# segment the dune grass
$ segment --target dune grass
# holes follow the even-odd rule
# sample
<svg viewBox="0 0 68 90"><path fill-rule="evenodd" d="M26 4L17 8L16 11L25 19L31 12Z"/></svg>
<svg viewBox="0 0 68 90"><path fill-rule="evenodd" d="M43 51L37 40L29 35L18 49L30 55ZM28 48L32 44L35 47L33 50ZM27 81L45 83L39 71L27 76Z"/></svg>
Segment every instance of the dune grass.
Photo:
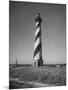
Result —
<svg viewBox="0 0 68 90"><path fill-rule="evenodd" d="M64 66L57 68L59 67L45 67L47 66L40 67L36 67L28 66L30 67L24 66L26 67L20 67L16 69L11 69L9 74L10 76L10 78L18 78L19 80L26 81L32 81L39 82L47 84L55 84L53 85L61 86L66 85L66 67Z"/></svg>

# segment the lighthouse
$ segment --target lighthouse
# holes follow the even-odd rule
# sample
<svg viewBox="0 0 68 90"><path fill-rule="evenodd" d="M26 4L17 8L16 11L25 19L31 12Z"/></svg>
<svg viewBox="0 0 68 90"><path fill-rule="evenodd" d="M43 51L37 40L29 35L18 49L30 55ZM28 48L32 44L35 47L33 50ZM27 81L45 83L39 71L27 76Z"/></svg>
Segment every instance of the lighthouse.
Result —
<svg viewBox="0 0 68 90"><path fill-rule="evenodd" d="M35 19L35 31L36 29L35 34L35 41L34 48L33 61L33 66L43 66L42 53L42 42L41 31L41 27L42 19L40 15L40 13L38 13Z"/></svg>

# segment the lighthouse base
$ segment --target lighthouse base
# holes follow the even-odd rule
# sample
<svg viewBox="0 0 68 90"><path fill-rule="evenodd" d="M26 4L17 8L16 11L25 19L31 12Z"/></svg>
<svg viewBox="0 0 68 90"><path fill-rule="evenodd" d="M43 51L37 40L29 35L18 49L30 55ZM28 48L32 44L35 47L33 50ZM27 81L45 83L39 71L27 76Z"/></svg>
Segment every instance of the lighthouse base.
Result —
<svg viewBox="0 0 68 90"><path fill-rule="evenodd" d="M34 60L33 65L33 66L38 67L43 66L43 60Z"/></svg>
<svg viewBox="0 0 68 90"><path fill-rule="evenodd" d="M43 60L38 60L38 66L43 66Z"/></svg>

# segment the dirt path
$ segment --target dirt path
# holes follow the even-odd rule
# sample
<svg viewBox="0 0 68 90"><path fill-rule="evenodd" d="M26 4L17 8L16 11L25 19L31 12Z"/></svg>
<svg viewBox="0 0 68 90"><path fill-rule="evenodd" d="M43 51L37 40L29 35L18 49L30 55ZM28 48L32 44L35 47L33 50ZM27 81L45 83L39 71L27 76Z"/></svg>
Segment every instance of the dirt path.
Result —
<svg viewBox="0 0 68 90"><path fill-rule="evenodd" d="M17 78L11 78L8 80L12 81L16 81L17 82L26 84L31 85L35 87L51 87L55 85L53 85L43 84L43 83L31 81L28 82L22 81Z"/></svg>

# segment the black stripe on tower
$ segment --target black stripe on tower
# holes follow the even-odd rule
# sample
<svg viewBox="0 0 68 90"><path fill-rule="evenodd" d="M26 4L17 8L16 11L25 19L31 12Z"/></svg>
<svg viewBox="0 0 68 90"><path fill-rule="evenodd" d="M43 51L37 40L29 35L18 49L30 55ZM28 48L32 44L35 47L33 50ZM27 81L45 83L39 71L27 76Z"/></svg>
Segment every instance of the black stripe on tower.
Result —
<svg viewBox="0 0 68 90"><path fill-rule="evenodd" d="M40 24L39 21L36 27L36 29L41 26L41 22Z"/></svg>
<svg viewBox="0 0 68 90"><path fill-rule="evenodd" d="M37 53L41 50L41 41L34 51L34 57L35 57Z"/></svg>
<svg viewBox="0 0 68 90"><path fill-rule="evenodd" d="M35 38L35 42L39 36L40 38L41 36L41 29L37 34Z"/></svg>

